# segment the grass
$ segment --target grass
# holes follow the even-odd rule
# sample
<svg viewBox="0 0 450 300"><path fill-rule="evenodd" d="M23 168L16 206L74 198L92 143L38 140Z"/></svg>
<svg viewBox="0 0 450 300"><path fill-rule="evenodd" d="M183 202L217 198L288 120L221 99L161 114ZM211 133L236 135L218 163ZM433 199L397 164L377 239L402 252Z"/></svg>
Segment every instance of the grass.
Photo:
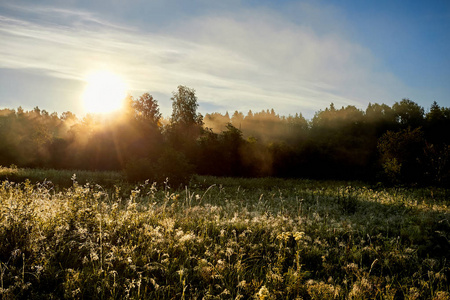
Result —
<svg viewBox="0 0 450 300"><path fill-rule="evenodd" d="M38 169L22 168L18 168L13 165L9 167L4 167L0 166L0 181L7 180L13 182L23 182L28 179L30 182L35 183L46 181L60 187L71 187L73 183L72 177L75 173L77 182L81 184L90 183L95 183L105 187L112 187L115 185L122 185L126 184L124 175L120 172L112 171L97 171L75 170Z"/></svg>
<svg viewBox="0 0 450 300"><path fill-rule="evenodd" d="M122 182L120 176L113 177L118 183L114 186L103 187L92 182L82 184L69 173L70 187L27 181L14 183L5 179L0 186L0 284L2 299L26 298L39 299L59 298L148 299L413 299L449 299L450 253L450 228L448 190L367 187L363 183L299 180L196 177L184 190L173 190L169 186L146 183L130 188ZM43 178L52 178L45 171Z"/></svg>

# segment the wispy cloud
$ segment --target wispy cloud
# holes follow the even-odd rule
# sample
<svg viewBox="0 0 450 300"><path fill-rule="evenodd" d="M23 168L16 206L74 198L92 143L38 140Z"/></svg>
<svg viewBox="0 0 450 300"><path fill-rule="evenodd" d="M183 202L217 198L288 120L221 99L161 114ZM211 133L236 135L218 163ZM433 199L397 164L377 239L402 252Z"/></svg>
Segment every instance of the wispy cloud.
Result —
<svg viewBox="0 0 450 300"><path fill-rule="evenodd" d="M0 15L0 68L30 68L40 70L51 76L80 80L92 69L108 67L126 77L134 94L146 92L168 95L181 83L197 89L200 102L225 110L259 110L272 107L280 113L313 112L326 107L331 101L338 105L360 105L368 101L396 101L405 88L397 78L385 70L369 50L351 41L347 35L340 32L319 32L307 25L300 25L266 9L242 9L237 13L216 13L212 16L204 15L174 23L170 26L153 31L142 30L137 27L110 22L91 12L39 6L28 8L14 6L15 15ZM168 110L170 106L168 97L159 103Z"/></svg>

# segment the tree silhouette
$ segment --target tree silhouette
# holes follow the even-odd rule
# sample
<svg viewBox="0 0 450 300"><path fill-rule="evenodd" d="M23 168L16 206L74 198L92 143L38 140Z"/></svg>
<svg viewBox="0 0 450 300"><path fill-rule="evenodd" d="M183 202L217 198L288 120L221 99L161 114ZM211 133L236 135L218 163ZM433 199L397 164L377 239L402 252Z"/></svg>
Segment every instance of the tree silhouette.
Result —
<svg viewBox="0 0 450 300"><path fill-rule="evenodd" d="M158 103L149 93L145 93L132 103L132 107L134 110L134 115L137 120L144 121L155 126L160 126L161 112L160 114Z"/></svg>
<svg viewBox="0 0 450 300"><path fill-rule="evenodd" d="M410 127L415 128L423 125L424 117L424 109L414 102L408 99L403 99L399 102L396 102L392 108L396 116L398 123L404 128Z"/></svg>
<svg viewBox="0 0 450 300"><path fill-rule="evenodd" d="M181 85L178 88L177 92L173 92L172 103L172 109L171 124L184 127L199 126L203 125L203 118L201 114L196 112L199 105L195 94L195 90Z"/></svg>
<svg viewBox="0 0 450 300"><path fill-rule="evenodd" d="M173 91L172 104L173 110L171 115L170 124L167 128L166 133L166 137L171 147L184 154L188 161L192 162L196 160L198 149L197 139L201 136L203 129L203 116L199 113L197 113L198 104L194 89L189 88L185 86L180 85L175 93Z"/></svg>

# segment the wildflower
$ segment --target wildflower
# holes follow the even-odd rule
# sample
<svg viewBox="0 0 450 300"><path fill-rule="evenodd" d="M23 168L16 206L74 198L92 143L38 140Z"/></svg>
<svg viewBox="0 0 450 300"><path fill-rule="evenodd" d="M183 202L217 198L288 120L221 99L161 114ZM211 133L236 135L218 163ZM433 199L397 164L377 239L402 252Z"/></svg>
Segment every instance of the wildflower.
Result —
<svg viewBox="0 0 450 300"><path fill-rule="evenodd" d="M268 280L277 283L282 283L284 279L283 280L283 276L276 271L275 272L269 271L266 276Z"/></svg>
<svg viewBox="0 0 450 300"><path fill-rule="evenodd" d="M419 289L415 287L411 287L409 290L409 296L408 294L409 299L415 300L420 298L420 294Z"/></svg>
<svg viewBox="0 0 450 300"><path fill-rule="evenodd" d="M75 296L81 293L81 290L82 289L78 288L72 291L72 297L76 297Z"/></svg>
<svg viewBox="0 0 450 300"><path fill-rule="evenodd" d="M180 277L181 278L182 278L185 272L184 268L179 269L181 270L176 271L176 272Z"/></svg>
<svg viewBox="0 0 450 300"><path fill-rule="evenodd" d="M443 273L439 272L438 272L434 274L435 279L439 280L440 281L446 281L446 277Z"/></svg>
<svg viewBox="0 0 450 300"><path fill-rule="evenodd" d="M189 232L185 234L180 238L179 242L181 243L185 243L191 241L195 239L195 235Z"/></svg>
<svg viewBox="0 0 450 300"><path fill-rule="evenodd" d="M339 297L341 290L339 286L336 286L336 287L331 284L327 284L322 281L321 282L317 282L311 279L307 281L307 288L308 292L312 297L314 299L334 299Z"/></svg>
<svg viewBox="0 0 450 300"><path fill-rule="evenodd" d="M160 223L166 230L168 232L172 232L175 224L175 219L171 218L164 218Z"/></svg>
<svg viewBox="0 0 450 300"><path fill-rule="evenodd" d="M263 300L269 298L270 294L269 290L264 286L266 285L263 285L255 296L256 299Z"/></svg>
<svg viewBox="0 0 450 300"><path fill-rule="evenodd" d="M349 263L351 264L347 264L347 266L345 268L349 271L357 271L359 269L357 264L353 263Z"/></svg>
<svg viewBox="0 0 450 300"><path fill-rule="evenodd" d="M295 232L293 235L295 240L298 241L302 239L304 237L305 233L303 232Z"/></svg>
<svg viewBox="0 0 450 300"><path fill-rule="evenodd" d="M291 233L289 232L282 232L281 234L277 235L277 239L281 241L287 242L289 239L291 235Z"/></svg>
<svg viewBox="0 0 450 300"><path fill-rule="evenodd" d="M35 269L37 274L38 274L44 269L43 266L39 265L37 265L31 268Z"/></svg>
<svg viewBox="0 0 450 300"><path fill-rule="evenodd" d="M221 294L222 295L230 295L230 291L228 289L224 289Z"/></svg>
<svg viewBox="0 0 450 300"><path fill-rule="evenodd" d="M158 285L154 278L150 278L150 281L155 289L156 290L158 290L160 286Z"/></svg>
<svg viewBox="0 0 450 300"><path fill-rule="evenodd" d="M91 261L95 261L99 259L98 255L95 251L91 251L90 254Z"/></svg>
<svg viewBox="0 0 450 300"><path fill-rule="evenodd" d="M11 254L12 258L16 258L20 256L22 252L21 251L20 249L16 249L12 251Z"/></svg>
<svg viewBox="0 0 450 300"><path fill-rule="evenodd" d="M83 227L79 227L77 231L81 238L85 238L87 236L88 232L88 230L87 229Z"/></svg>
<svg viewBox="0 0 450 300"><path fill-rule="evenodd" d="M435 295L433 299L438 300L446 300L450 299L450 293L445 291L438 291Z"/></svg>
<svg viewBox="0 0 450 300"><path fill-rule="evenodd" d="M82 264L87 264L89 261L87 257L85 255L82 260Z"/></svg>
<svg viewBox="0 0 450 300"><path fill-rule="evenodd" d="M239 282L238 285L239 288L245 288L247 284L245 280L243 280Z"/></svg>
<svg viewBox="0 0 450 300"><path fill-rule="evenodd" d="M369 294L370 296L372 291L372 286L368 279L364 277L361 280L354 283L351 291L349 294L349 299L355 299L368 298Z"/></svg>

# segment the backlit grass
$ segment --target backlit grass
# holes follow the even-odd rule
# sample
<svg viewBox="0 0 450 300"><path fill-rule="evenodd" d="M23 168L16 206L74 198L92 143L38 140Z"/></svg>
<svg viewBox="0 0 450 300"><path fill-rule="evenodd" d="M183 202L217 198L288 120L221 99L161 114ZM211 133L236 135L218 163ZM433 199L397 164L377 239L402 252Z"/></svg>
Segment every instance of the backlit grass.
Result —
<svg viewBox="0 0 450 300"><path fill-rule="evenodd" d="M124 192L121 186L106 188L94 183L80 184L76 176L68 179L73 183L69 188L59 187L51 183L16 183L6 180L0 184L0 248L1 294L4 299L21 298L192 299L371 299L446 299L450 297L449 289L450 229L447 191L440 189L390 189L366 187L361 183L268 179L240 179L197 177L183 190L172 190L168 185L144 184L135 186L130 192Z"/></svg>

